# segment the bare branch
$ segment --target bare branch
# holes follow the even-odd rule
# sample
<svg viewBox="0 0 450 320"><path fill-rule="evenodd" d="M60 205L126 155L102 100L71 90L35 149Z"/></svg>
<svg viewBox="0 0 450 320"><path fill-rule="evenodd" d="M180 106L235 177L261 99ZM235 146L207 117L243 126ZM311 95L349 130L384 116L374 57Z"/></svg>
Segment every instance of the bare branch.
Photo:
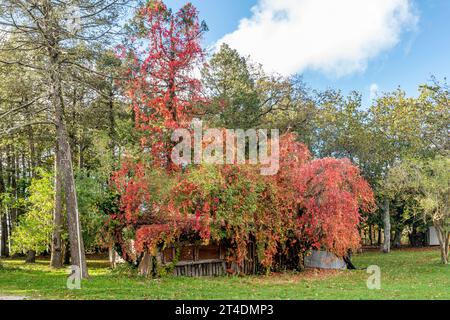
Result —
<svg viewBox="0 0 450 320"><path fill-rule="evenodd" d="M22 109L26 108L30 106L40 99L42 97L38 97L32 100L32 101L20 106L13 109L7 111L1 114L0 115L0 120L5 117Z"/></svg>
<svg viewBox="0 0 450 320"><path fill-rule="evenodd" d="M35 121L37 122L33 122L19 125L15 127L10 128L1 132L0 133L0 137L4 137L9 135L13 133L13 132L30 126L41 125L55 125L54 122L46 121Z"/></svg>

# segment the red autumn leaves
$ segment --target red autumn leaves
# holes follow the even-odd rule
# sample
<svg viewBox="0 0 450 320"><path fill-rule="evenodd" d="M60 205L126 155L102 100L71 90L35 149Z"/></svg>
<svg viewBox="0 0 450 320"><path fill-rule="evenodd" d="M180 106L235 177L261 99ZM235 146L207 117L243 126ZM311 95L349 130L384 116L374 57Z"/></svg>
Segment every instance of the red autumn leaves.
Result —
<svg viewBox="0 0 450 320"><path fill-rule="evenodd" d="M202 97L200 81L193 76L195 69L200 67L203 61L204 52L200 45L200 39L206 27L198 20L198 12L195 7L190 4L186 5L176 13L171 12L162 1L150 1L138 11L135 19L137 25L135 29L136 36L131 39L128 47L127 54L121 54L128 57L129 69L128 76L129 80L124 84L134 112L136 128L141 131L149 133L142 136L141 141L142 147L150 150L154 156L154 161L159 161L161 166L171 166L170 160L160 154L167 155L173 145L170 141L170 135L174 129L186 127L190 121L194 108L206 100Z"/></svg>
<svg viewBox="0 0 450 320"><path fill-rule="evenodd" d="M312 249L325 249L343 257L349 249L358 249L360 242L358 228L361 218L361 211L370 211L373 207L373 193L368 184L361 176L358 168L351 164L349 160L327 159L311 160L311 156L304 145L295 141L293 134L286 134L281 138L280 171L276 176L260 176L257 166L246 165L210 166L199 166L190 168L185 173L160 170L159 174L172 186L164 192L148 193L158 187L158 181L152 181L151 166L142 171L142 167L122 169L115 177L117 188L121 195L121 206L123 213L116 217L123 223L122 228L134 228L136 232L136 249L141 252L146 249L154 253L158 247L181 241L199 241L206 243L213 241L226 241L230 247L229 260L240 263L246 258L248 244L253 241L260 249L259 259L263 266L270 267L280 249L288 243L296 243L299 253Z"/></svg>
<svg viewBox="0 0 450 320"><path fill-rule="evenodd" d="M299 171L296 183L296 188L301 199L301 205L302 212L297 221L298 226L299 238L306 238L317 248L324 247L340 256L345 255L349 249L357 249L360 244L360 236L358 230L358 226L361 219L360 211L370 212L374 206L373 193L367 181L361 177L359 169L353 165L348 159L339 159L327 158L315 160L306 164Z"/></svg>

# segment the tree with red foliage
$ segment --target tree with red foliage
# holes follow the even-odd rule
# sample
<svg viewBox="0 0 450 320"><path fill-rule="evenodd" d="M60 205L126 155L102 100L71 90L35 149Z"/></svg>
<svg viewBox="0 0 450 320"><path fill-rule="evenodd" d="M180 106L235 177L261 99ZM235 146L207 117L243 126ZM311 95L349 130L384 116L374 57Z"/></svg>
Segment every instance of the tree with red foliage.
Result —
<svg viewBox="0 0 450 320"><path fill-rule="evenodd" d="M144 133L141 142L143 147L150 148L154 157L153 161L157 164L167 167L171 167L170 150L174 143L170 141L170 135L174 129L187 126L191 119L195 106L203 102L200 80L195 78L194 73L203 61L204 53L200 43L203 34L207 29L205 22L199 22L198 11L193 5L189 3L182 7L178 12L174 13L160 0L149 0L143 7L138 10L135 19L135 36L130 39L128 56L132 64L129 70L129 80L127 84L127 93L132 102L135 119L136 128Z"/></svg>
<svg viewBox="0 0 450 320"><path fill-rule="evenodd" d="M173 143L170 138L174 129L186 127L190 121L195 106L203 102L201 95L200 82L193 74L203 61L204 53L200 45L201 38L207 27L203 22L199 22L198 12L192 4L187 4L174 14L161 0L150 0L137 11L133 24L133 35L127 44L122 47L121 57L129 62L128 79L123 85L130 100L134 114L136 128L141 135L141 146L142 152L135 160L130 156L123 161L121 169L116 172L112 179L114 187L120 196L120 211L111 217L112 232L120 245L124 258L129 257L126 242L130 240L137 240L138 246L150 238L155 239L163 231L168 239L168 229L173 230L173 237L178 233L172 222L170 229L164 213L162 219L156 213L164 200L164 193L154 189L162 186L153 180L158 174L165 175L159 169L168 170L163 183L168 183L177 168L171 161L170 156ZM146 248L154 248L158 241L148 241ZM127 233L127 239L123 236Z"/></svg>
<svg viewBox="0 0 450 320"><path fill-rule="evenodd" d="M136 128L142 132L142 160L127 159L113 177L114 186L120 195L120 211L111 218L117 240L121 245L124 258L131 257L126 251L125 236L134 241L134 249L139 256L145 253L154 255L166 246L185 241L226 243L228 248L227 261L240 266L246 261L248 244L255 243L258 263L268 271L273 267L277 258L292 259L304 255L308 250L322 248L342 256L359 245L358 225L361 219L360 210L370 210L373 205L373 194L367 182L361 177L358 169L347 160L325 159L311 161L311 155L306 146L296 141L295 135L288 133L280 137L279 173L273 176L261 176L259 165L241 164L219 166L209 165L191 166L184 171L176 170L170 160L173 143L169 140L173 130L187 127L197 104L204 102L200 94L200 83L190 75L204 55L198 40L206 27L198 21L198 13L190 3L174 14L160 0L152 0L137 12L137 38L132 40L130 79L127 85L136 120Z"/></svg>
<svg viewBox="0 0 450 320"><path fill-rule="evenodd" d="M361 211L371 212L374 207L374 198L372 190L368 183L360 174L360 170L347 159L340 159L326 158L309 162L299 170L295 186L301 200L300 207L300 213L297 219L296 233L301 242L310 244L311 248L325 249L342 257L350 250L360 248L360 235L358 231L358 227L361 220Z"/></svg>
<svg viewBox="0 0 450 320"><path fill-rule="evenodd" d="M301 265L302 257L311 249L324 249L343 257L348 251L357 249L360 244L358 226L361 220L360 211L370 211L373 207L373 193L368 184L361 176L358 168L352 165L349 160L325 159L311 161L311 156L306 146L296 141L294 134L285 134L280 139L280 170L276 176L261 176L259 167L251 165L195 166L183 173L165 172L163 179L173 179L167 192L157 200L154 193L150 198L148 186L154 184L150 179L143 179L140 169L133 172L125 166L115 179L117 188L122 193L122 215L115 218L121 222L121 230L135 228L135 250L141 254L147 250L154 254L163 247L183 241L226 242L228 249L227 262L242 265L247 257L247 250L250 243L256 244L258 263L267 270L273 268L280 257L291 266ZM138 181L146 183L139 188Z"/></svg>
<svg viewBox="0 0 450 320"><path fill-rule="evenodd" d="M139 251L148 248L155 250L156 246L179 241L226 242L228 249L228 262L234 262L239 266L246 260L249 243L255 243L257 250L259 264L269 271L274 265L277 257L281 257L285 260L294 259L301 263L301 256L313 249L321 249L330 251L341 257L346 255L348 251L357 249L360 244L358 226L361 220L360 211L370 211L373 207L373 194L368 184L361 176L358 168L352 165L349 160L325 159L311 161L311 156L306 146L296 141L294 134L284 134L280 140L280 170L276 176L261 176L257 165L196 166L181 176L160 208L161 218L165 225L145 226L139 229L136 245Z"/></svg>

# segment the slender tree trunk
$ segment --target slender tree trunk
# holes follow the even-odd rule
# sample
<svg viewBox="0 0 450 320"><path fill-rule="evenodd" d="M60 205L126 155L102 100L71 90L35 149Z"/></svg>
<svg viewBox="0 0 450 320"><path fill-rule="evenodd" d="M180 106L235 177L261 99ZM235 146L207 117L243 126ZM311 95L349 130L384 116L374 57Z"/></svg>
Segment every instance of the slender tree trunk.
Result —
<svg viewBox="0 0 450 320"><path fill-rule="evenodd" d="M113 245L110 245L108 248L109 260L111 269L115 269L116 267L116 253L113 247Z"/></svg>
<svg viewBox="0 0 450 320"><path fill-rule="evenodd" d="M54 199L53 226L52 240L51 255L51 260L50 265L54 268L61 268L63 265L63 254L62 241L61 236L63 228L63 217L62 212L63 208L62 199L62 186L60 166L60 155L58 149L59 148L55 148L55 168L54 191L55 192Z"/></svg>
<svg viewBox="0 0 450 320"><path fill-rule="evenodd" d="M390 202L388 198L386 198L384 204L384 220L383 218L384 226L384 243L382 249L383 253L389 253L391 249L391 232L390 211Z"/></svg>
<svg viewBox="0 0 450 320"><path fill-rule="evenodd" d="M442 264L447 264L449 263L448 242L447 240L447 244L442 245L441 248L441 260Z"/></svg>
<svg viewBox="0 0 450 320"><path fill-rule="evenodd" d="M441 257L441 263L444 264L448 264L449 262L449 252L450 232L445 229L445 228L446 227L439 223L435 222L434 225L437 232L438 237L440 245Z"/></svg>
<svg viewBox="0 0 450 320"><path fill-rule="evenodd" d="M401 242L403 231L403 229L397 229L396 228L394 237L393 242L394 249L395 248L400 248L401 246Z"/></svg>
<svg viewBox="0 0 450 320"><path fill-rule="evenodd" d="M381 228L378 224L378 234L377 245L380 246L381 246L382 233Z"/></svg>
<svg viewBox="0 0 450 320"><path fill-rule="evenodd" d="M15 163L14 158L13 153L14 155L14 147L10 143L7 147L7 159L6 182L6 186L5 191L9 191L11 198L15 198L16 185L15 176L15 169L14 171ZM12 230L12 217L15 211L14 204L9 203L5 210L5 220L6 226L5 230L7 250L7 257L10 253L10 242ZM15 200L11 199L13 201Z"/></svg>
<svg viewBox="0 0 450 320"><path fill-rule="evenodd" d="M32 126L28 126L27 130L29 147L31 164L30 173L31 178L35 178L35 172L36 166L35 155L34 134ZM30 250L27 254L26 263L35 263L36 257L36 253L34 250ZM26 114L27 120L30 121L31 116L29 111L27 107ZM23 161L24 165L24 173L25 171L25 161Z"/></svg>
<svg viewBox="0 0 450 320"><path fill-rule="evenodd" d="M34 132L34 131L32 126L28 126L27 131L29 148L30 156L30 165L31 163L30 174L33 179L35 175L35 170L37 166L36 155ZM27 121L31 122L31 115L29 110L27 107L26 112Z"/></svg>
<svg viewBox="0 0 450 320"><path fill-rule="evenodd" d="M59 162L59 173L63 176L66 205L68 227L71 255L71 264L79 267L82 278L88 278L88 273L79 215L73 170L71 152L68 140L63 111L63 104L61 83L58 56L58 52L52 47L49 48L50 59L49 72L50 70L51 87L53 104L55 109L55 120L57 135L57 143L61 158Z"/></svg>
<svg viewBox="0 0 450 320"><path fill-rule="evenodd" d="M9 256L8 243L8 236L7 219L6 212L4 204L0 201L0 217L1 239L0 256L5 257ZM0 194L4 192L5 192L5 185L3 175L3 156L1 150L0 151Z"/></svg>
<svg viewBox="0 0 450 320"><path fill-rule="evenodd" d="M370 246L374 245L373 244L373 229L372 225L369 225L369 236Z"/></svg>
<svg viewBox="0 0 450 320"><path fill-rule="evenodd" d="M448 264L449 262L449 252L450 248L449 250L450 242L450 232L447 232L446 244L445 245L444 257L446 257L445 262L445 264Z"/></svg>
<svg viewBox="0 0 450 320"><path fill-rule="evenodd" d="M111 170L114 171L116 166L115 165L115 160L116 138L117 137L116 130L116 126L114 108L114 93L112 88L109 90L108 101L108 108L109 130L109 147L111 155L112 162L111 163ZM112 84L111 84L111 88L114 85Z"/></svg>
<svg viewBox="0 0 450 320"><path fill-rule="evenodd" d="M11 186L13 191L15 201L17 201L21 195L20 196L20 191L18 186L18 182L20 178L20 169L19 156L16 148L13 153L12 162L12 182ZM19 211L17 207L16 207L11 210L10 220L10 226L11 232L16 223L17 219L19 215ZM36 257L36 252L33 250L28 250L25 262L28 263L35 263Z"/></svg>
<svg viewBox="0 0 450 320"><path fill-rule="evenodd" d="M110 169L110 173L114 172L117 168L120 163L121 159L121 151L117 143L116 117L114 88L114 81L111 81L109 85L107 94L108 96L107 104L108 106L108 119L109 124L108 133L109 141L108 146L111 157ZM135 114L133 109L132 111L132 117L134 118Z"/></svg>
<svg viewBox="0 0 450 320"><path fill-rule="evenodd" d="M14 146L10 146L8 158L8 173L9 179L8 177L9 182L8 187L10 188L13 199L15 202L17 199L17 181L16 158L16 152ZM17 209L14 205L12 206L11 206L9 211L10 223L10 227L11 227L16 219L17 215Z"/></svg>
<svg viewBox="0 0 450 320"><path fill-rule="evenodd" d="M9 249L8 244L9 238L7 222L7 216L5 211L1 213L1 256L4 257L8 257L9 255Z"/></svg>
<svg viewBox="0 0 450 320"><path fill-rule="evenodd" d="M79 154L78 161L78 169L81 170L83 169L84 165L83 150L83 146L81 144L81 140L78 145Z"/></svg>
<svg viewBox="0 0 450 320"><path fill-rule="evenodd" d="M22 150L21 154L22 172L22 180L25 181L32 177L31 173L31 169L28 165L28 163L26 157L26 150ZM22 199L25 195L26 193L26 188L25 183L22 183L20 193L21 191L21 195Z"/></svg>
<svg viewBox="0 0 450 320"><path fill-rule="evenodd" d="M449 262L449 251L448 246L449 248L448 238L445 242L444 240L440 245L441 253L441 260L442 264L448 264Z"/></svg>

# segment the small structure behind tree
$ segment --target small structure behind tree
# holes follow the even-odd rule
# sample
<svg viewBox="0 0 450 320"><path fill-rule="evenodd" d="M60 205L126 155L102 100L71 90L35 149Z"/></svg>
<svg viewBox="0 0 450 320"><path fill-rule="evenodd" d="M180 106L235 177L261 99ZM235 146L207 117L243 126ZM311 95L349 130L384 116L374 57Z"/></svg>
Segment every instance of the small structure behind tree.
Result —
<svg viewBox="0 0 450 320"><path fill-rule="evenodd" d="M427 231L427 245L430 246L439 246L440 244L438 234L436 229L434 226L430 226Z"/></svg>

